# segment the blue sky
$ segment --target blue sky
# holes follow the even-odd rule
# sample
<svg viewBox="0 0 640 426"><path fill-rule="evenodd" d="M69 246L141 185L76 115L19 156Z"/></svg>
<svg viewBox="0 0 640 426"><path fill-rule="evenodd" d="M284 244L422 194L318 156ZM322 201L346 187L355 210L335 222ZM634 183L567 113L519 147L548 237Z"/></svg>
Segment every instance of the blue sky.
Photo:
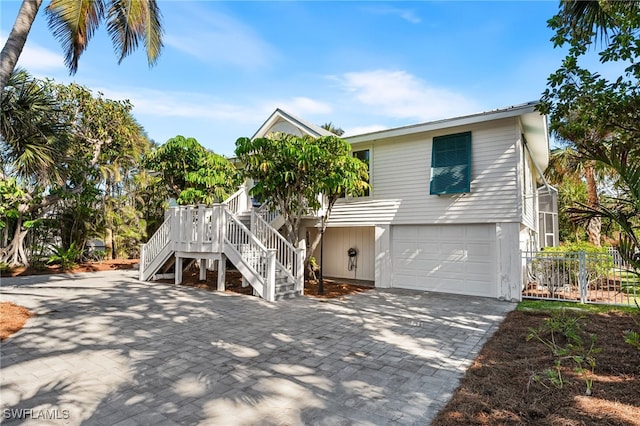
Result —
<svg viewBox="0 0 640 426"><path fill-rule="evenodd" d="M223 2L211 1L159 1L164 19L165 47L157 65L149 69L143 50L137 51L119 65L103 26L98 30L80 61L78 74L70 77L64 65L61 47L49 32L44 11L45 1L33 27L19 64L39 78L50 77L61 83L76 82L113 99L129 99L134 105L134 114L152 139L160 144L177 134L194 137L203 145L222 155L232 156L236 138L252 135L276 107L319 125L328 122L343 128L347 135L490 110L539 99L550 73L559 67L564 52L553 48L546 22L557 10L557 1L431 2L302 1ZM3 45L21 3L3 0L0 6L0 35Z"/></svg>

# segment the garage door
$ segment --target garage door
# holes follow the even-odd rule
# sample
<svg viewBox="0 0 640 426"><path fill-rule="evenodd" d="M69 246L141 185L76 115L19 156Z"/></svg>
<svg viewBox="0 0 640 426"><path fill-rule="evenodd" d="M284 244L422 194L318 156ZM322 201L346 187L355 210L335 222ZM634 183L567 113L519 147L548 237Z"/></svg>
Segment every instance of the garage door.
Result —
<svg viewBox="0 0 640 426"><path fill-rule="evenodd" d="M393 287L462 294L497 297L495 225L440 225L394 226L392 233Z"/></svg>

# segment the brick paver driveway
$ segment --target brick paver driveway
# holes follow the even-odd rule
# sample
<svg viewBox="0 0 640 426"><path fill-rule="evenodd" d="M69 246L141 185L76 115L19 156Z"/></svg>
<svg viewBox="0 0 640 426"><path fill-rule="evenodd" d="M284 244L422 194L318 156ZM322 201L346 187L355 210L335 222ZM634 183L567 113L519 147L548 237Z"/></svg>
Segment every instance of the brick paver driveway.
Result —
<svg viewBox="0 0 640 426"><path fill-rule="evenodd" d="M48 276L2 279L0 299L24 305L37 313L20 332L1 344L1 391L2 421L9 423L51 424L160 425L186 424L239 425L339 425L428 424L449 397L479 349L514 304L488 299L399 290L373 290L357 295L327 301L307 298L270 303L249 296L215 293L190 288L138 282L132 270L68 276Z"/></svg>

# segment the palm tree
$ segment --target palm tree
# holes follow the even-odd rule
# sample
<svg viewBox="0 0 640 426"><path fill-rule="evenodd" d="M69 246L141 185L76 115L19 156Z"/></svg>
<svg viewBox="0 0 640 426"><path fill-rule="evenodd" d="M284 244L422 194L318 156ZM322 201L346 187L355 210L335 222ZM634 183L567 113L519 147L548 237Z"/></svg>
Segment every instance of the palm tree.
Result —
<svg viewBox="0 0 640 426"><path fill-rule="evenodd" d="M344 130L343 129L339 127L335 127L332 122L324 123L321 127L326 130L338 136L342 136L344 134Z"/></svg>
<svg viewBox="0 0 640 426"><path fill-rule="evenodd" d="M162 47L162 36L161 13L155 0L97 0L89 1L67 0L52 0L47 8L48 24L54 35L61 43L65 52L65 63L73 75L77 70L79 58L84 51L95 30L102 21L106 20L107 31L111 37L115 49L119 54L119 63L136 48L142 39L145 46L149 65L154 65L158 58ZM5 87L22 51L34 20L42 4L42 0L23 0L21 7L11 32L0 54L0 91Z"/></svg>
<svg viewBox="0 0 640 426"><path fill-rule="evenodd" d="M63 145L66 140L64 136L66 127L60 123L56 101L43 83L31 78L24 70L17 70L11 77L0 98L1 113L0 118L0 167L3 177L11 175L19 177L19 187L23 192L13 214L12 224L15 228L11 243L6 249L0 250L0 262L9 262L13 265L21 264L28 265L28 259L23 245L29 229L22 225L30 218L30 210L33 205L35 188L39 186L45 186L61 179L57 165L64 151Z"/></svg>
<svg viewBox="0 0 640 426"><path fill-rule="evenodd" d="M562 0L560 6L561 11L560 14L566 21L574 37L587 40L593 37L594 41L606 39L610 33L614 33L617 27L616 16L637 16L640 11L640 2L636 1L622 1L602 0L598 1L588 0Z"/></svg>
<svg viewBox="0 0 640 426"><path fill-rule="evenodd" d="M41 82L32 78L26 71L19 69L11 75L7 85L0 96L0 105L1 109L0 120L0 166L5 174L12 174L22 179L35 183L50 182L59 180L59 175L55 166L58 162L58 156L62 151L60 144L64 142L64 138L66 127L59 119L57 103L55 99Z"/></svg>
<svg viewBox="0 0 640 426"><path fill-rule="evenodd" d="M600 204L598 189L598 182L607 177L611 177L613 172L594 160L583 156L578 152L573 144L560 148L552 149L550 157L549 166L545 172L545 176L551 183L561 187L571 184L576 185L584 181L587 195L586 205L591 208L598 208ZM591 217L586 224L586 229L589 243L599 247L601 244L601 235L602 225L600 217ZM568 209L575 206L562 206L563 210ZM576 200L571 200L572 204L576 204Z"/></svg>

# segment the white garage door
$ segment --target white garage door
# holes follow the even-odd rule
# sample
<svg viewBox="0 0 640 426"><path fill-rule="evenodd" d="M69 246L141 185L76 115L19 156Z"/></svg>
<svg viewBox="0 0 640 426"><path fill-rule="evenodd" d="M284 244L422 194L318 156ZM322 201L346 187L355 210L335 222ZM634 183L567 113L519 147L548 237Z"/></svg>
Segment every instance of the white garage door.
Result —
<svg viewBox="0 0 640 426"><path fill-rule="evenodd" d="M393 280L393 287L461 294L497 297L496 270L496 244L495 225L441 225L393 226L392 236Z"/></svg>

